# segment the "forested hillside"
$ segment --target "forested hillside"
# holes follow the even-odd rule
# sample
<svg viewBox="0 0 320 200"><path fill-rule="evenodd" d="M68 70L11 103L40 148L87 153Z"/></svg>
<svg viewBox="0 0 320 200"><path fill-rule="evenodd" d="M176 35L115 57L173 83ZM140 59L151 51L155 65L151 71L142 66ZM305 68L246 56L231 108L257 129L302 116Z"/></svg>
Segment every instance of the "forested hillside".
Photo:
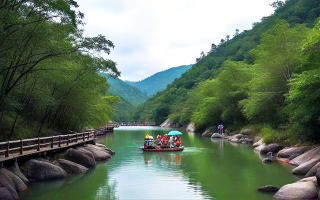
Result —
<svg viewBox="0 0 320 200"><path fill-rule="evenodd" d="M103 73L99 72L100 75L104 76L109 84L109 88L107 94L109 96L117 96L120 98L119 101L114 104L114 108L115 112L113 116L112 115L112 120L119 122L122 121L133 121L132 116L134 111L136 107L144 102L148 99L148 97L135 87L131 86L127 84L123 81L118 78L109 77L111 76L107 73Z"/></svg>
<svg viewBox="0 0 320 200"><path fill-rule="evenodd" d="M137 88L148 96L150 97L162 90L163 90L177 78L178 78L185 72L193 66L191 65L182 65L184 66L174 67L161 72L159 72L141 81L136 82L128 81L124 81L128 84L133 86Z"/></svg>
<svg viewBox="0 0 320 200"><path fill-rule="evenodd" d="M272 16L263 17L260 22L255 22L252 29L240 33L237 29L232 38L228 36L218 44L211 44L211 50L206 54L202 53L193 67L176 80L163 91L154 96L138 108L134 116L136 120L148 118L153 119L159 124L169 117L173 123L183 125L193 121L199 130L223 123L229 131L249 127L262 134L268 143L275 140L285 143L319 140L320 120L320 92L319 88L320 82L320 58L319 54L320 26L318 19L320 12L320 0L288 0L284 3L278 0L271 5L276 10Z"/></svg>
<svg viewBox="0 0 320 200"><path fill-rule="evenodd" d="M0 128L1 140L28 138L64 132L68 130L79 131L86 127L92 128L107 124L113 112L112 105L117 98L105 96L108 86L104 78L98 75L96 71L108 71L114 78L120 75L114 62L100 57L99 52L109 53L114 46L112 42L101 35L94 37L84 37L79 26L83 24L83 13L74 10L78 7L76 1L26 0L18 1L0 1L0 8Z"/></svg>

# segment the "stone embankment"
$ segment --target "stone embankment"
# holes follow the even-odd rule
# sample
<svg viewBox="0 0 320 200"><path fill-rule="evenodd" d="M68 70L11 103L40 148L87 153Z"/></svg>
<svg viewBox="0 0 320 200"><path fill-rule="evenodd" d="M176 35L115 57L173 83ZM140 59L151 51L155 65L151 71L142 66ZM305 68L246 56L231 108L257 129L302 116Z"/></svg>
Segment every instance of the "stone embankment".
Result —
<svg viewBox="0 0 320 200"><path fill-rule="evenodd" d="M60 158L54 158L50 160L41 158L35 159L30 159L18 165L18 162L14 162L11 166L1 167L0 170L0 199L7 200L15 200L19 199L18 191L26 190L29 183L35 181L43 181L53 179L61 179L65 178L69 174L78 174L86 172L90 168L94 167L96 165L96 161L109 161L115 153L114 151L101 144L97 144L93 145L89 144L84 147L80 147L76 149L68 149L63 155L64 159Z"/></svg>
<svg viewBox="0 0 320 200"><path fill-rule="evenodd" d="M230 136L222 136L217 133L210 133L210 131L203 132L203 137L217 138L221 137L230 141L228 142L243 144L248 144L252 145L253 149L263 155L268 156L261 162L265 163L280 162L286 163L296 167L292 169L292 174L301 175L306 177L294 183L293 183L282 186L280 189L274 186L264 186L258 189L258 191L267 192L271 192L275 193L272 199L315 199L320 198L320 146L313 147L309 146L291 147L285 147L281 145L273 143L274 144L265 144L261 138L262 137L257 137L253 138L253 134L251 130L247 129L237 134Z"/></svg>

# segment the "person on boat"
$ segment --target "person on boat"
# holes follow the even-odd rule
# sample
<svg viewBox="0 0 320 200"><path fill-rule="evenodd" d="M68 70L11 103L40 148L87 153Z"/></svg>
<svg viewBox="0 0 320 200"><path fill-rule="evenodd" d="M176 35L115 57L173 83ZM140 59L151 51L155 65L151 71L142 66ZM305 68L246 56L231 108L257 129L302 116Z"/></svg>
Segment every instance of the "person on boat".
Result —
<svg viewBox="0 0 320 200"><path fill-rule="evenodd" d="M180 147L181 147L181 140L182 139L178 138L177 139L175 146Z"/></svg>
<svg viewBox="0 0 320 200"><path fill-rule="evenodd" d="M163 137L163 147L168 147L168 137L166 133Z"/></svg>
<svg viewBox="0 0 320 200"><path fill-rule="evenodd" d="M171 135L169 140L169 144L170 148L173 147L174 140L174 136Z"/></svg>
<svg viewBox="0 0 320 200"><path fill-rule="evenodd" d="M156 142L157 146L160 146L161 144L161 135L158 135L157 138Z"/></svg>

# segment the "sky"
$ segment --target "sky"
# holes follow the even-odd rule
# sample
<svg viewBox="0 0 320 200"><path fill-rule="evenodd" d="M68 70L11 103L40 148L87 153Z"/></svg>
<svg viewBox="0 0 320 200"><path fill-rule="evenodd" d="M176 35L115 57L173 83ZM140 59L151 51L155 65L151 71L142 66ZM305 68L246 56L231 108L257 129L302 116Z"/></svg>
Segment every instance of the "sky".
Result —
<svg viewBox="0 0 320 200"><path fill-rule="evenodd" d="M185 65L194 64L202 51L209 52L212 43L219 44L221 39L225 39L227 35L233 36L237 28L240 32L251 29L254 22L260 22L261 18L273 14L274 11L270 4L276 0L89 0L77 0L79 6L79 10L84 13L84 21L86 25L79 28L84 29L84 36L92 37L101 34L114 43L115 47L109 55L102 55L106 59L110 59L117 63L117 67L121 74L120 80L140 81L158 72L174 67Z"/></svg>

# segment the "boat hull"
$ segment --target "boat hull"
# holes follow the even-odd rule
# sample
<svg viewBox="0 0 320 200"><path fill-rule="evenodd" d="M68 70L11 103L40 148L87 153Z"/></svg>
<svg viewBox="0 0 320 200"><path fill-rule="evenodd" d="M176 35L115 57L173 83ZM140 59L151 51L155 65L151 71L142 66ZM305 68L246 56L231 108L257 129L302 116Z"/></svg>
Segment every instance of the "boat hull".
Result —
<svg viewBox="0 0 320 200"><path fill-rule="evenodd" d="M175 151L180 151L184 150L184 146L180 147L170 148L156 149L157 148L151 149L146 149L142 148L143 151L150 152L160 152Z"/></svg>

